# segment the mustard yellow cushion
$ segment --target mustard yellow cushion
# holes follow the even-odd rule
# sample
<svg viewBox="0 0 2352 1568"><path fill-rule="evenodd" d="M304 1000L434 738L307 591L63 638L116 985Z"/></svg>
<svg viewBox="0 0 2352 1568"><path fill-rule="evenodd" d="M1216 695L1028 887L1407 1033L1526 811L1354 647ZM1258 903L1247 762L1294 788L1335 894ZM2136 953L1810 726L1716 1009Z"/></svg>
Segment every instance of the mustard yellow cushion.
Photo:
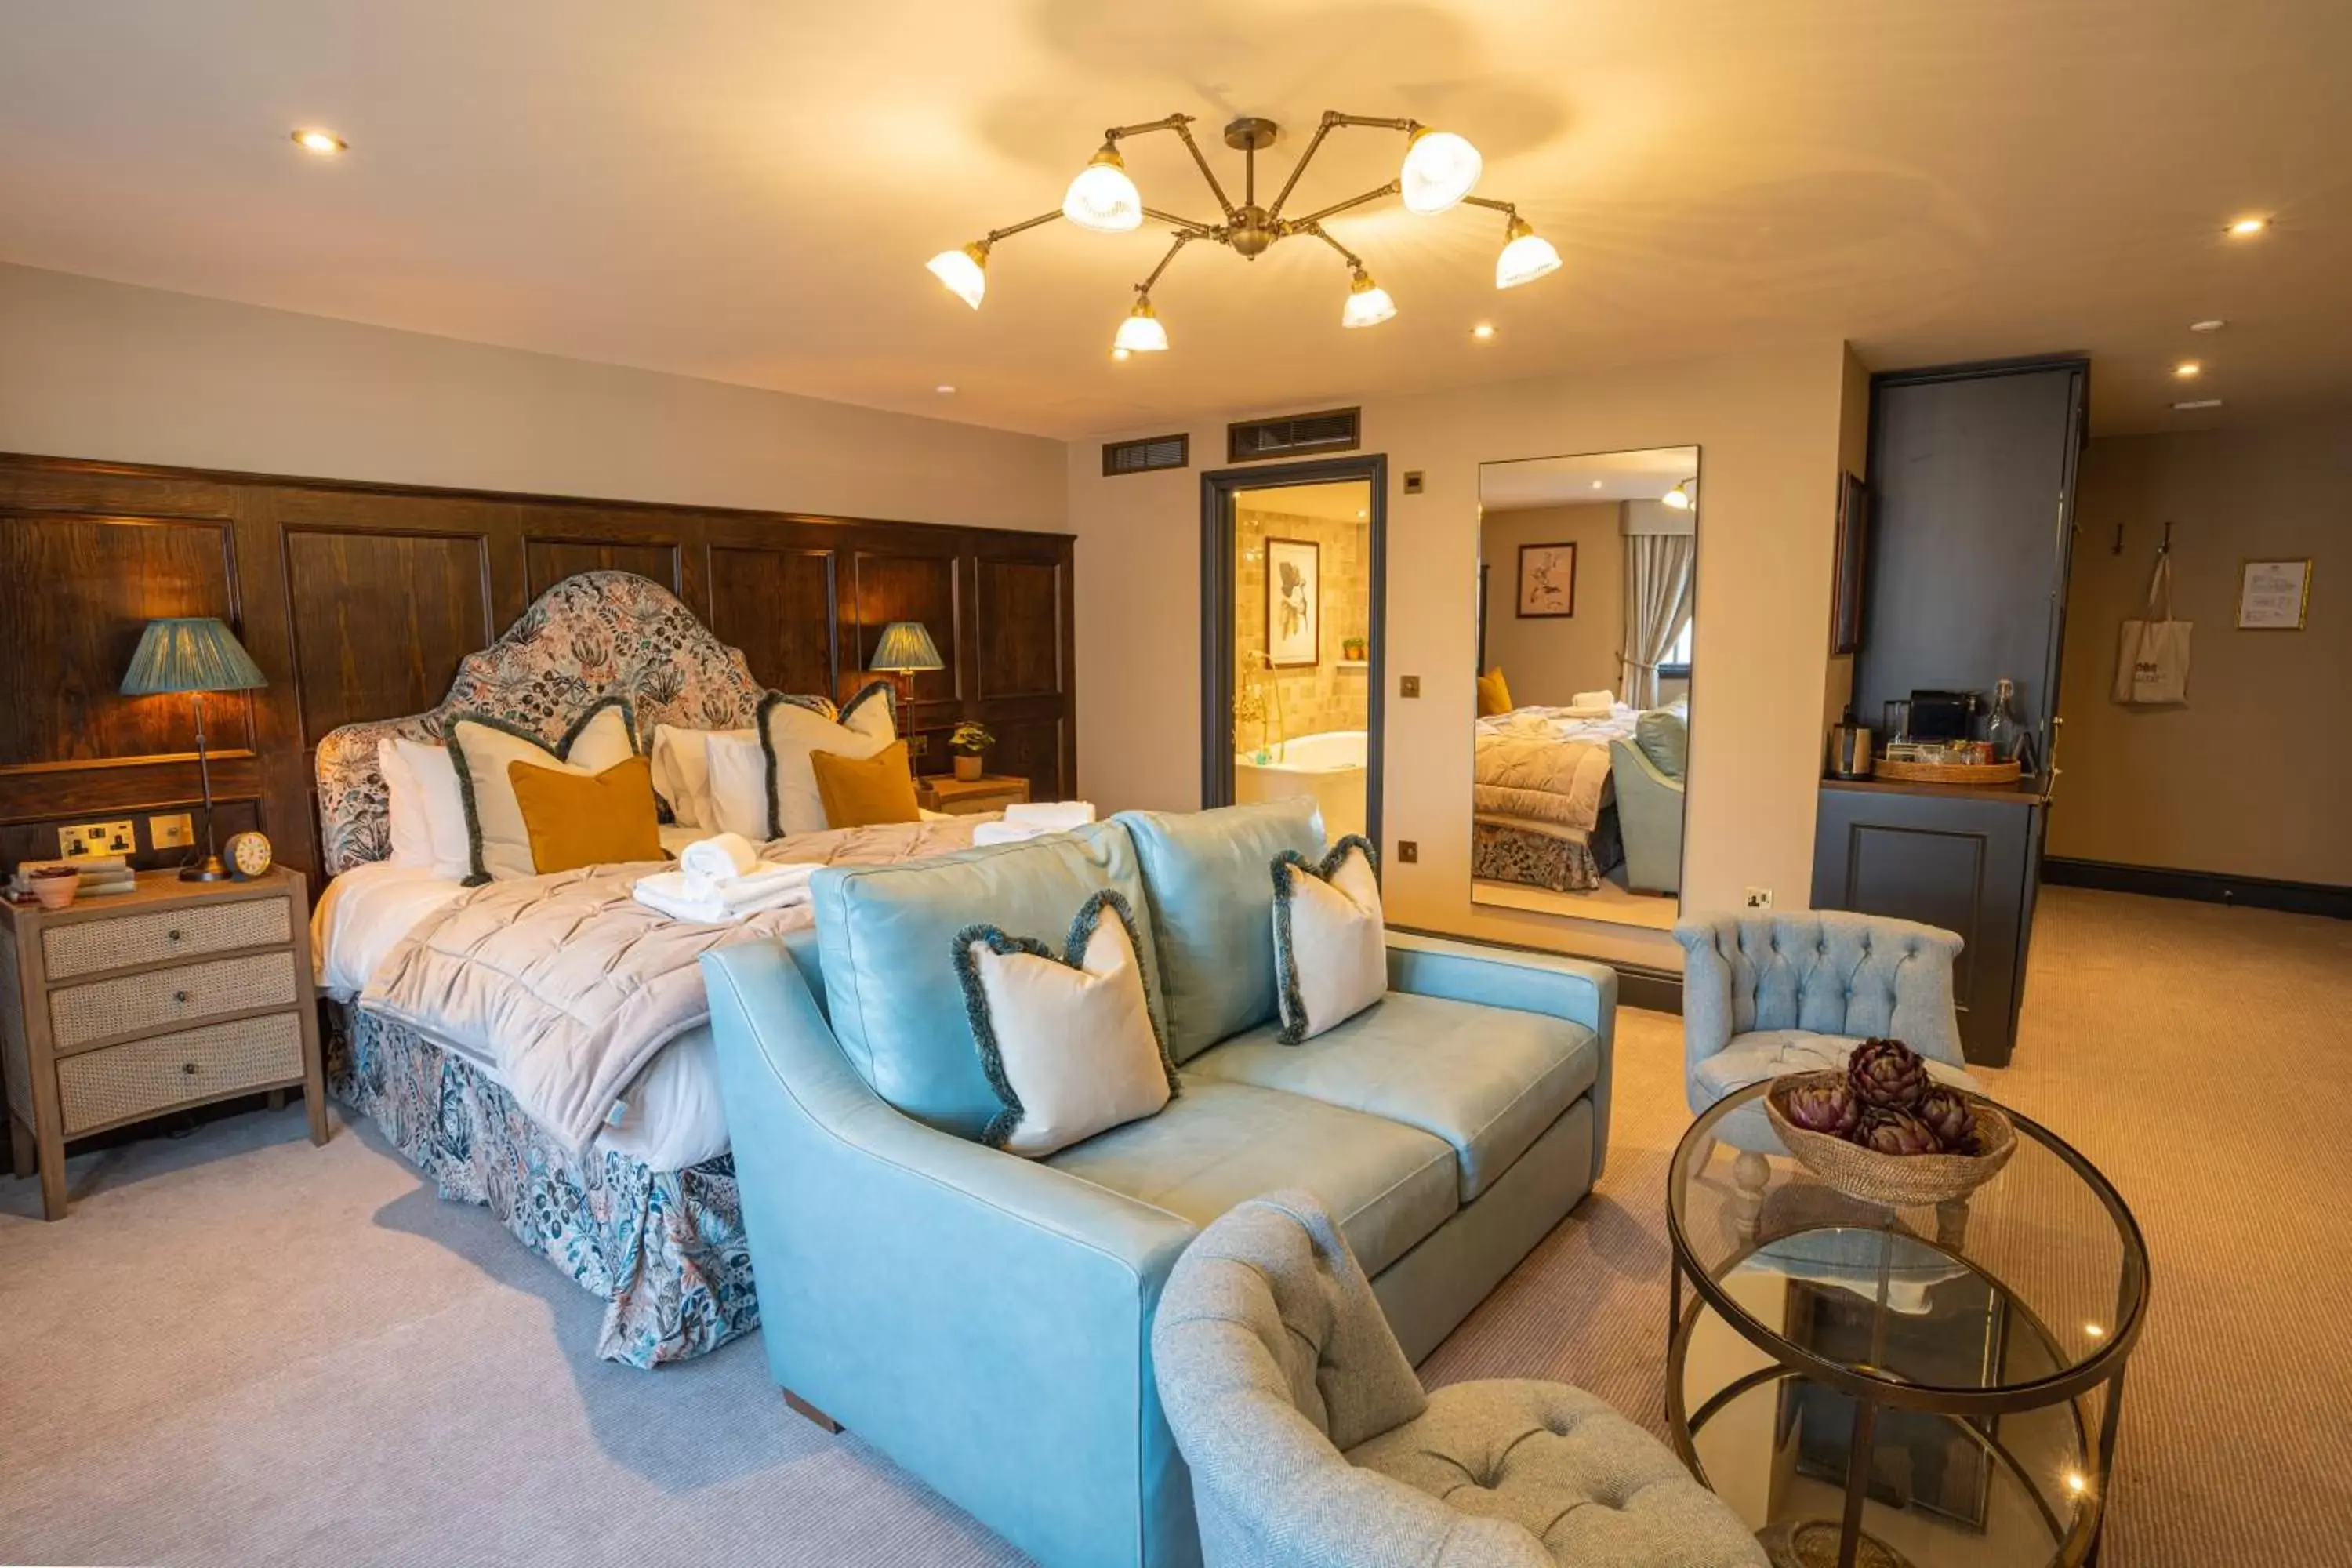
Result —
<svg viewBox="0 0 2352 1568"><path fill-rule="evenodd" d="M528 837L535 874L545 874L590 865L664 859L649 759L639 754L591 775L516 761L509 764L509 776Z"/></svg>
<svg viewBox="0 0 2352 1568"><path fill-rule="evenodd" d="M1510 712L1514 706L1502 668L1498 665L1477 678L1477 712L1480 717L1498 715Z"/></svg>
<svg viewBox="0 0 2352 1568"><path fill-rule="evenodd" d="M821 751L811 751L809 758L828 827L836 828L919 820L918 800L905 742L898 740L868 758L858 758Z"/></svg>

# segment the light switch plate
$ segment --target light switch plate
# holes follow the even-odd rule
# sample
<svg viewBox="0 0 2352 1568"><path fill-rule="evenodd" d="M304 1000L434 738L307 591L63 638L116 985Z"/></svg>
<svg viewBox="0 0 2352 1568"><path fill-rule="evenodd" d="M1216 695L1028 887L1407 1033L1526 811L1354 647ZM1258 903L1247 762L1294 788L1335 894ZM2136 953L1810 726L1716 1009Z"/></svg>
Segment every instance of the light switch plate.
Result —
<svg viewBox="0 0 2352 1568"><path fill-rule="evenodd" d="M1400 677L1400 696L1403 699L1418 699L1420 695L1420 680L1417 676L1408 675Z"/></svg>
<svg viewBox="0 0 2352 1568"><path fill-rule="evenodd" d="M1422 470L1411 470L1404 473L1402 484L1403 493L1410 495L1417 495L1424 492L1424 477Z"/></svg>
<svg viewBox="0 0 2352 1568"><path fill-rule="evenodd" d="M1418 845L1416 840L1401 840L1397 841L1397 858L1402 863L1418 863Z"/></svg>
<svg viewBox="0 0 2352 1568"><path fill-rule="evenodd" d="M182 813L174 815L149 816L148 823L151 847L156 849L191 847L194 843L193 818L191 814Z"/></svg>
<svg viewBox="0 0 2352 1568"><path fill-rule="evenodd" d="M60 857L67 859L89 858L112 855L131 855L136 850L134 822L125 820L63 826L58 828Z"/></svg>

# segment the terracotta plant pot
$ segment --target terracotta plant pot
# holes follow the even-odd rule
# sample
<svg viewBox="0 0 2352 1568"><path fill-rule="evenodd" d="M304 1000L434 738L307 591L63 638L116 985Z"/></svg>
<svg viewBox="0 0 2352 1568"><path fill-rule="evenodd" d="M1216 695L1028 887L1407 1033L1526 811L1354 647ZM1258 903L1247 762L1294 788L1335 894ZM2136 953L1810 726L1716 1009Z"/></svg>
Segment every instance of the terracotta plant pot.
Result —
<svg viewBox="0 0 2352 1568"><path fill-rule="evenodd" d="M40 906L45 910L58 910L66 909L73 903L79 889L79 871L69 868L36 871L30 879L32 889Z"/></svg>
<svg viewBox="0 0 2352 1568"><path fill-rule="evenodd" d="M983 776L983 756L968 753L957 753L953 759L954 776L960 782L976 782Z"/></svg>

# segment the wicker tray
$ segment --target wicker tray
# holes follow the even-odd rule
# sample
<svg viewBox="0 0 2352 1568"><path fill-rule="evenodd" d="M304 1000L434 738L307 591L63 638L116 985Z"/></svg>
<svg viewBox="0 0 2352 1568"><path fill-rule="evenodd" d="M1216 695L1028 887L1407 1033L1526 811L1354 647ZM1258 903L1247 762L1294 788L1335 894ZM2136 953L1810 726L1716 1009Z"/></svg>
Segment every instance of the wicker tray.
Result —
<svg viewBox="0 0 2352 1568"><path fill-rule="evenodd" d="M1961 764L1906 762L1881 759L1873 763L1875 776L1903 782L1929 783L1978 786L1996 786L2017 783L2021 775L2020 764L2015 761L1988 764Z"/></svg>
<svg viewBox="0 0 2352 1568"><path fill-rule="evenodd" d="M1791 1156L1826 1184L1857 1198L1891 1206L1930 1205L1963 1197L1991 1179L2007 1164L2016 1147L2014 1128L1998 1107L1982 1097L1960 1091L1973 1110L1981 1153L1975 1155L1931 1154L1892 1156L1864 1148L1837 1136L1808 1131L1790 1122L1782 1111L1781 1098L1797 1088L1843 1079L1843 1072L1829 1070L1790 1075L1779 1079L1764 1097L1768 1118Z"/></svg>

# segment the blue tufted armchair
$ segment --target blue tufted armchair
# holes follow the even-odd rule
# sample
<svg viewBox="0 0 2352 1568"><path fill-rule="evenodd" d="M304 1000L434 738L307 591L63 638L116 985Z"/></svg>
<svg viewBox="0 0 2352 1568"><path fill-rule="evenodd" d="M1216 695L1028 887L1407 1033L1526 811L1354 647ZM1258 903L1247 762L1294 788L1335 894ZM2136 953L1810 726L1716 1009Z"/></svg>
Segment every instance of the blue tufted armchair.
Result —
<svg viewBox="0 0 2352 1568"><path fill-rule="evenodd" d="M1781 914L1696 917L1678 923L1674 934L1685 952L1684 984L1686 1101L1695 1115L1747 1084L1790 1073L1841 1066L1856 1042L1871 1037L1899 1037L1926 1058L1932 1077L1968 1089L1979 1087L1964 1068L1953 997L1954 962L1963 944L1958 936L1934 927L1883 917L1822 910ZM1744 1143L1727 1120L1725 1141Z"/></svg>

